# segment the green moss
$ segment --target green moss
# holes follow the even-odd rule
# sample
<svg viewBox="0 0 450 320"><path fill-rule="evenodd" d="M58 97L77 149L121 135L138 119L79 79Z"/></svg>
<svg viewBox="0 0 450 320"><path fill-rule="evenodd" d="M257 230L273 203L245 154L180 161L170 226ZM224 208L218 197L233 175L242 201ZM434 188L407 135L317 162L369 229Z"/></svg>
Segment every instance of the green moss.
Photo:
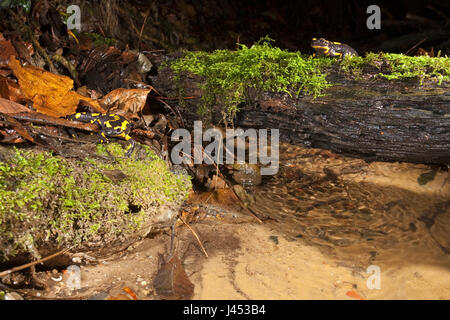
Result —
<svg viewBox="0 0 450 320"><path fill-rule="evenodd" d="M390 80L418 79L421 85L426 81L434 81L440 85L444 81L450 81L450 57L438 57L420 56L412 57L401 54L387 53L369 53L364 57L353 57L343 60L341 66L342 70L349 75L358 77L365 71L372 72L372 70L377 70L376 76Z"/></svg>
<svg viewBox="0 0 450 320"><path fill-rule="evenodd" d="M105 45L110 46L114 46L117 44L117 40L112 38L105 37L99 34L95 33L87 33L89 32L78 33L76 29L73 29L72 31L76 37L84 36L92 40L94 46L101 46Z"/></svg>
<svg viewBox="0 0 450 320"><path fill-rule="evenodd" d="M202 104L197 112L201 115L205 115L216 102L225 106L224 114L233 118L238 109L239 104L245 101L247 88L257 88L265 91L284 92L292 96L297 96L301 93L310 94L314 96L319 96L324 88L330 85L325 79L326 74L321 72L318 67L332 64L331 60L324 58L314 58L274 47L270 43L271 39L265 37L250 47L240 44L238 50L217 50L211 53L201 51L195 52L186 52L185 56L171 63L170 68L181 78L187 71L204 79L202 86L203 91Z"/></svg>
<svg viewBox="0 0 450 320"><path fill-rule="evenodd" d="M22 7L27 13L30 11L31 7L31 0L1 0L0 3L0 9L7 8Z"/></svg>
<svg viewBox="0 0 450 320"><path fill-rule="evenodd" d="M202 102L197 111L201 116L208 115L216 105L221 106L224 117L233 118L237 111L239 104L245 101L248 88L255 88L272 92L283 92L293 96L297 96L302 93L316 97L324 94L324 90L332 85L326 78L330 69L337 67L346 77L359 78L364 73L370 73L377 77L393 80L412 78L418 78L421 84L425 81L436 81L440 84L444 81L448 81L450 74L450 57L438 57L434 58L426 56L411 57L400 54L382 53L370 53L363 57L347 57L342 60L326 57L314 57L273 47L270 43L271 39L265 37L250 47L241 44L237 50L217 50L211 53L201 51L193 52L186 52L185 56L168 64L175 73L178 80L190 73L204 79L201 85L202 93Z"/></svg>
<svg viewBox="0 0 450 320"><path fill-rule="evenodd" d="M184 200L191 185L187 176L176 175L169 171L165 162L152 153L150 149L146 149L147 157L139 160L119 157L111 164L92 159L74 161L55 156L45 152L39 152L16 150L13 156L0 163L0 260L4 260L17 254L25 252L39 258L38 248L47 243L70 246L81 247L86 243L100 245L133 236L135 232L149 222L161 206L177 204ZM100 152L119 153L123 154L123 147L115 142L100 147ZM120 173L121 179L112 179L111 171Z"/></svg>

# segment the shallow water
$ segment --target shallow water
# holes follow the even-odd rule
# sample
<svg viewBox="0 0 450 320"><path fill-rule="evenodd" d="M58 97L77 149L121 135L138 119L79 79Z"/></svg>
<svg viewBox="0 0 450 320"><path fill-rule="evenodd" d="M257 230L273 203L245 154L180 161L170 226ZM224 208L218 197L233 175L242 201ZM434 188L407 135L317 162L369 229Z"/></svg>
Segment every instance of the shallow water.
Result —
<svg viewBox="0 0 450 320"><path fill-rule="evenodd" d="M407 263L435 264L450 269L450 202L449 173L441 168L431 168L425 165L375 162L369 164L362 160L341 157L323 150L306 149L289 145L282 145L280 149L280 169L278 175L266 179L264 184L252 190L257 202L250 208L261 217L269 218L272 225L289 239L294 240L303 239L306 243L320 247L322 251L333 256L343 265L366 268L370 264L386 264L390 267ZM420 184L427 175L435 178L425 184Z"/></svg>

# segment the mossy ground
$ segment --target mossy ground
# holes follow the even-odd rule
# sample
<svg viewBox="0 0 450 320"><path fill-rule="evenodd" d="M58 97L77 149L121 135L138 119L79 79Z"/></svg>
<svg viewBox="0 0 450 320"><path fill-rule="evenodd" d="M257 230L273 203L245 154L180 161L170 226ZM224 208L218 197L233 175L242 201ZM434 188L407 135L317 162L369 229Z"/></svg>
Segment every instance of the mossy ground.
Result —
<svg viewBox="0 0 450 320"><path fill-rule="evenodd" d="M411 57L400 54L382 53L369 53L364 57L347 57L343 60L326 57L315 57L297 52L291 52L275 47L270 44L271 39L265 37L250 47L241 44L237 50L217 50L210 53L201 51L193 52L185 52L185 56L168 64L175 73L178 80L188 73L201 77L204 81L201 85L202 93L202 103L197 111L202 116L207 115L216 104L221 105L224 117L233 118L238 110L239 104L245 101L248 88L255 88L271 92L285 92L291 96L308 95L315 97L323 95L326 89L333 85L326 79L331 68L337 68L348 78L358 79L365 71L373 74L375 78L384 78L389 80L414 79L419 79L421 84L425 81L432 80L440 84L450 79L450 57L431 57L425 56Z"/></svg>
<svg viewBox="0 0 450 320"><path fill-rule="evenodd" d="M165 205L174 206L180 204L184 200L191 185L188 177L172 173L168 168L166 163L147 149L145 159L131 159L123 157L123 147L119 144L98 145L97 152L112 160L108 162L92 158L81 160L70 160L44 152L17 149L6 157L3 150L0 165L0 261L8 259L18 254L31 253L35 258L39 257L39 248L46 247L68 246L77 248L103 246L119 241L124 241L140 233L141 229L151 227L152 220Z"/></svg>

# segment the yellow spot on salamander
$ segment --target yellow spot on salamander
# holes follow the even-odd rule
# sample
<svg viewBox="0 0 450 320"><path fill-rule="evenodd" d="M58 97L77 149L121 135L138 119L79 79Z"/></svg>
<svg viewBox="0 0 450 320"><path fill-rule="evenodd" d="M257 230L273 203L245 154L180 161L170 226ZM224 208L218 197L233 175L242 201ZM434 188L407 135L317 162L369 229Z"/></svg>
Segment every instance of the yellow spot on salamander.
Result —
<svg viewBox="0 0 450 320"><path fill-rule="evenodd" d="M121 125L121 128L124 132L126 130L129 123L129 122L125 120L126 121L123 121Z"/></svg>

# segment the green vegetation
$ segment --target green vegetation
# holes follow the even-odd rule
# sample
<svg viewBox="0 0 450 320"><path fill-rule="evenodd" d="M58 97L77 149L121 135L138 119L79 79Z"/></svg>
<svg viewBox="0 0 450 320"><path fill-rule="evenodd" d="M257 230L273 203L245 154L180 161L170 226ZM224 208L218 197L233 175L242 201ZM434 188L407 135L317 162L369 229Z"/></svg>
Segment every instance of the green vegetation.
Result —
<svg viewBox="0 0 450 320"><path fill-rule="evenodd" d="M124 241L137 237L143 229L149 232L157 214L161 214L165 206L179 205L184 200L191 185L188 177L174 174L168 170L167 164L146 147L146 156L141 160L124 158L122 145L115 143L98 146L98 153L111 160L111 155L119 156L108 162L95 159L77 160L69 160L43 152L17 150L0 162L0 262L21 253L30 253L38 259L40 247L73 246L81 248L85 245L98 246Z"/></svg>
<svg viewBox="0 0 450 320"><path fill-rule="evenodd" d="M373 74L374 78L384 78L390 80L396 80L408 78L418 78L421 84L425 81L436 81L440 84L450 78L450 57L431 57L425 56L411 57L400 54L382 53L370 53L363 57L347 57L342 60L326 57L314 57L273 47L270 43L272 39L265 37L250 47L241 44L237 50L217 50L211 53L201 51L195 52L186 52L184 57L169 63L169 67L174 71L177 80L180 80L188 73L201 77L203 81L201 85L202 93L202 103L197 111L202 116L207 115L215 105L220 105L223 115L232 119L238 110L239 104L245 101L248 88L255 88L266 91L287 93L291 96L297 96L302 93L316 97L323 95L326 89L332 85L326 78L330 70L338 68L345 77L359 78L363 72Z"/></svg>
<svg viewBox="0 0 450 320"><path fill-rule="evenodd" d="M105 37L97 33L89 33L85 32L81 33L78 33L76 29L72 30L72 31L76 37L84 36L92 40L94 46L101 46L105 45L110 46L114 46L117 44L117 40L112 38Z"/></svg>
<svg viewBox="0 0 450 320"><path fill-rule="evenodd" d="M20 7L24 8L26 12L29 12L31 7L31 0L0 0L0 9L5 8L9 8Z"/></svg>
<svg viewBox="0 0 450 320"><path fill-rule="evenodd" d="M325 79L326 74L321 72L319 66L332 65L332 60L325 58L314 58L302 55L298 52L290 52L274 47L270 44L271 39L265 37L250 47L239 45L239 50L217 50L211 53L203 52L186 52L186 55L170 64L170 67L180 78L185 71L201 77L205 80L202 86L203 92L202 99L203 103L198 111L200 115L206 114L214 104L219 103L225 106L225 114L233 118L238 109L238 105L246 100L247 88L255 88L275 92L284 92L292 96L298 96L301 92L315 96L319 96L323 90L330 85Z"/></svg>
<svg viewBox="0 0 450 320"><path fill-rule="evenodd" d="M401 54L387 53L369 53L364 57L353 57L342 61L341 67L343 71L349 75L357 76L361 75L364 70L370 71L377 70L376 76L390 80L414 79L418 79L422 85L425 81L436 81L439 85L444 81L450 81L450 57L438 57L420 56L412 57Z"/></svg>

